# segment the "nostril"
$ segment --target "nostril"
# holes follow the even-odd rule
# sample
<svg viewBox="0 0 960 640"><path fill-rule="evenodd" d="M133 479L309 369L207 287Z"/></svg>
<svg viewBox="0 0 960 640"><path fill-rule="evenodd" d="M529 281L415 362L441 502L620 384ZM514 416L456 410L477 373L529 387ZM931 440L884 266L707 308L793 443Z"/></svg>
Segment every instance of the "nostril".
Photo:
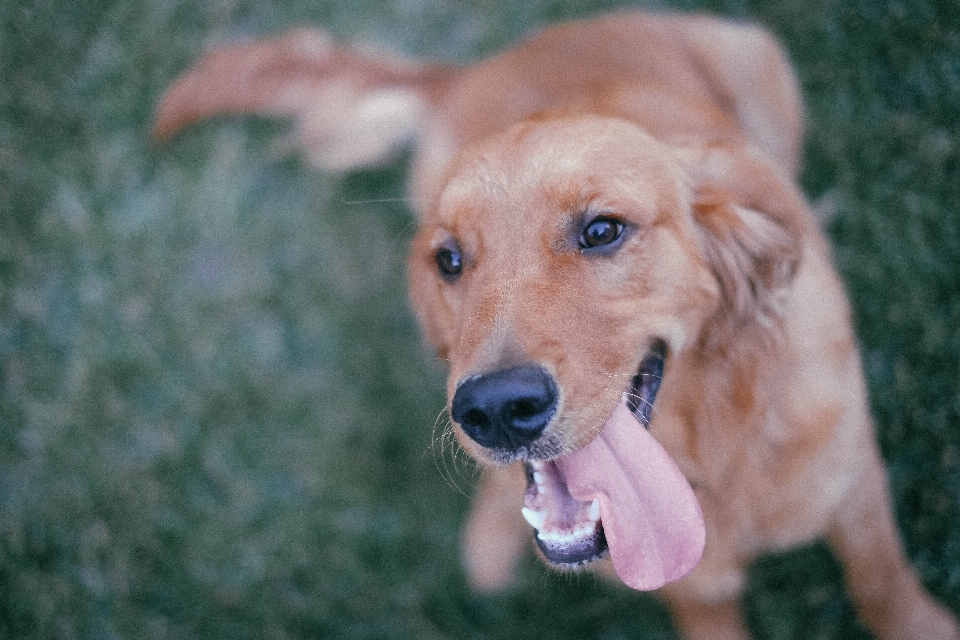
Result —
<svg viewBox="0 0 960 640"><path fill-rule="evenodd" d="M523 399L518 401L510 402L506 408L506 415L508 419L524 421L540 416L543 412L543 403L535 400L527 399Z"/></svg>
<svg viewBox="0 0 960 640"><path fill-rule="evenodd" d="M490 422L489 418L485 412L477 408L473 408L466 411L459 422L466 425L476 428L481 428Z"/></svg>

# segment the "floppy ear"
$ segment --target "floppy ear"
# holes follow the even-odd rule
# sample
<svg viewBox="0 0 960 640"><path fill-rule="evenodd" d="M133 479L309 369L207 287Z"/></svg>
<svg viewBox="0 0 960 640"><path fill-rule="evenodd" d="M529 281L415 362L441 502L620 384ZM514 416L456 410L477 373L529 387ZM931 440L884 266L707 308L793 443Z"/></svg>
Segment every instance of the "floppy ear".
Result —
<svg viewBox="0 0 960 640"><path fill-rule="evenodd" d="M756 321L768 326L775 324L784 295L799 266L808 229L813 221L801 195L772 165L748 151L716 148L685 154L694 195L693 215L702 251L719 284L721 295L722 313L735 325Z"/></svg>

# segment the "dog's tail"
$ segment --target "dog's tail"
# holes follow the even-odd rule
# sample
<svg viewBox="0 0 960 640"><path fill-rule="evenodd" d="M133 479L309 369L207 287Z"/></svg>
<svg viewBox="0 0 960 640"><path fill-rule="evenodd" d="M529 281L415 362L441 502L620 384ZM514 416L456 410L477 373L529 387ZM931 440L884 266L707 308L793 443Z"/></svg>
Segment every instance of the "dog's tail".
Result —
<svg viewBox="0 0 960 640"><path fill-rule="evenodd" d="M416 141L435 95L439 95L455 71L450 67L407 60L397 56L372 53L337 45L328 33L315 29L297 29L277 38L216 48L203 56L196 64L179 77L160 100L152 129L154 139L163 140L183 127L209 117L224 114L256 114L294 118L295 124L290 141L303 150L311 161L327 170L342 171L383 163L405 145Z"/></svg>

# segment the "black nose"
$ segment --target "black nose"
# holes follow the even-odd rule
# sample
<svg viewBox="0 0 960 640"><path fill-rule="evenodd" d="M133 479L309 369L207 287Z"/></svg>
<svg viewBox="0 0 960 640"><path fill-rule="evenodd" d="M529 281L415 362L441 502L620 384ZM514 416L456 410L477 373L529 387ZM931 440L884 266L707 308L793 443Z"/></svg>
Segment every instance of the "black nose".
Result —
<svg viewBox="0 0 960 640"><path fill-rule="evenodd" d="M540 366L524 366L494 372L467 379L457 389L452 402L452 416L470 438L485 447L515 450L535 440L545 428L555 412L557 401L557 389L552 377Z"/></svg>

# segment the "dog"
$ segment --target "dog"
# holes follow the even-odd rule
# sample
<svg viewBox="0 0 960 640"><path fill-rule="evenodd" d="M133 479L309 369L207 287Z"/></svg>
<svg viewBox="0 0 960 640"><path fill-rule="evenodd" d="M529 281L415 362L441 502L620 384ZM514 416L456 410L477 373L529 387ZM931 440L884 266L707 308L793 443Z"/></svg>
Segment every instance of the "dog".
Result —
<svg viewBox="0 0 960 640"><path fill-rule="evenodd" d="M159 140L198 120L220 114L264 114L295 119L292 137L319 166L336 172L378 164L413 146L408 192L419 221L408 262L411 302L427 340L450 365L447 387L452 428L461 446L485 467L463 538L464 564L473 587L487 591L504 587L532 536L541 559L562 569L596 565L636 589L659 589L684 638L747 638L738 602L749 560L823 536L843 566L845 581L862 621L879 639L960 639L957 620L924 591L901 549L869 410L848 304L817 222L795 183L801 156L803 114L797 80L779 44L762 28L701 15L619 13L544 29L502 53L468 67L430 63L338 44L322 30L298 29L278 38L212 49L172 85L158 105L153 132Z"/></svg>

